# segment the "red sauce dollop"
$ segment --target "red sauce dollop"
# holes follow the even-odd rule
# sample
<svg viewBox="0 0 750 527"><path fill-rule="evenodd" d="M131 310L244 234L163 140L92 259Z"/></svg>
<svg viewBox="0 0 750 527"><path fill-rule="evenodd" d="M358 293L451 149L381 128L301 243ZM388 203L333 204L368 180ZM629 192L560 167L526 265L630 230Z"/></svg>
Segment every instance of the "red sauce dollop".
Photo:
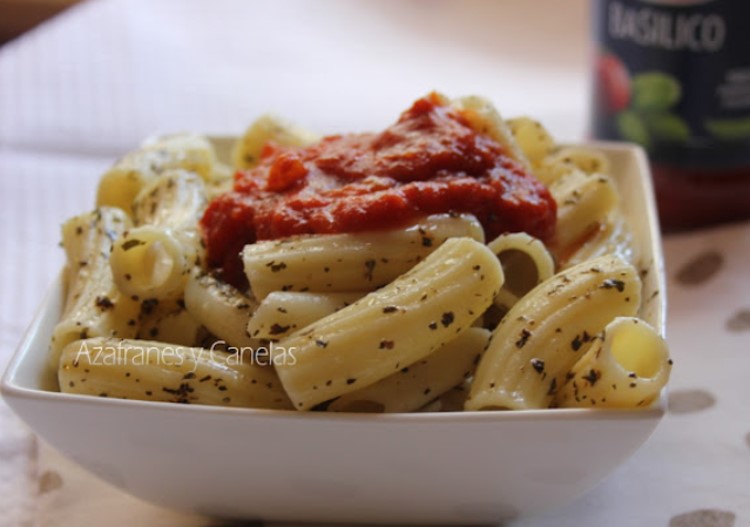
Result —
<svg viewBox="0 0 750 527"><path fill-rule="evenodd" d="M461 110L447 106L436 93L414 102L395 124L378 134L355 134L330 136L307 148L285 148L266 144L259 166L235 174L234 190L215 198L209 205L201 221L209 266L222 268L226 280L236 285L245 283L238 254L245 244L299 234L352 232L400 226L428 214L451 212L473 213L484 227L488 240L504 232L526 232L545 241L550 241L555 229L556 205L547 189L508 154L498 142L474 130Z"/></svg>

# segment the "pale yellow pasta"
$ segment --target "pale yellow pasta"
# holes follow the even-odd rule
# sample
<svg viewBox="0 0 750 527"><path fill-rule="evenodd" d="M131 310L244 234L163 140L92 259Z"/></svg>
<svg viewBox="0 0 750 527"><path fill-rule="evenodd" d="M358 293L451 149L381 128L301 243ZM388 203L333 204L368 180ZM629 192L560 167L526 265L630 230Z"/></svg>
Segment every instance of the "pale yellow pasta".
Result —
<svg viewBox="0 0 750 527"><path fill-rule="evenodd" d="M249 335L246 328L250 316L256 308L258 304L256 300L243 294L232 286L220 280L209 274L193 273L189 278L185 288L184 300L187 311L210 332L218 338L231 346L243 348L256 348L260 346L260 342Z"/></svg>
<svg viewBox="0 0 750 527"><path fill-rule="evenodd" d="M504 271L505 281L501 290L494 300L495 305L504 310L508 310L522 297L537 285L552 276L555 270L553 258L541 241L525 233L502 234L489 243L488 247L498 256Z"/></svg>
<svg viewBox="0 0 750 527"><path fill-rule="evenodd" d="M200 343L205 336L206 331L199 321L192 316L187 310L183 300L169 300L157 301L153 300L142 305L138 334L135 336L139 339L158 340L162 342L187 346L194 346Z"/></svg>
<svg viewBox="0 0 750 527"><path fill-rule="evenodd" d="M618 204L619 197L614 183L610 177L602 174L587 174L581 171L574 171L552 184L549 188L558 205L557 213L556 248L558 255L564 255L574 250L589 237L593 235L610 221L612 215Z"/></svg>
<svg viewBox="0 0 750 527"><path fill-rule="evenodd" d="M272 367L252 363L250 357L197 347L180 346L156 341L106 338L94 338L71 342L62 351L58 375L61 392L127 399L255 408L291 409L291 405Z"/></svg>
<svg viewBox="0 0 750 527"><path fill-rule="evenodd" d="M200 263L202 251L198 222L207 203L204 182L194 174L180 170L167 172L148 183L133 202L133 216L138 226L129 230L115 243L110 260L113 275L118 288L125 293L146 298L169 299L181 296L191 268Z"/></svg>
<svg viewBox="0 0 750 527"><path fill-rule="evenodd" d="M253 167L260 159L263 148L269 142L281 146L287 146L302 147L316 142L320 137L315 134L273 115L263 115L253 123L235 145L232 155L233 164L235 168L244 169Z"/></svg>
<svg viewBox="0 0 750 527"><path fill-rule="evenodd" d="M548 158L548 161L554 162L571 163L580 170L588 174L596 174L609 173L611 169L609 161L605 155L591 148L571 146L573 147L564 147L557 150Z"/></svg>
<svg viewBox="0 0 750 527"><path fill-rule="evenodd" d="M143 187L133 202L132 208L134 224L138 226L145 225L152 225L170 228L182 235L197 238L198 222L207 204L206 185L202 179L195 174L185 170L177 169L167 171L152 180Z"/></svg>
<svg viewBox="0 0 750 527"><path fill-rule="evenodd" d="M455 386L441 395L439 399L439 407L438 411L445 412L456 412L463 411L466 399L468 396L471 386L471 379L467 379L459 385Z"/></svg>
<svg viewBox="0 0 750 527"><path fill-rule="evenodd" d="M242 254L245 271L254 295L261 300L273 291L349 292L356 291L371 291L388 283L408 270L436 249L448 238L468 236L480 241L484 240L483 230L474 216L441 214L428 217L410 227L345 234L299 236L275 241L264 241L246 246Z"/></svg>
<svg viewBox="0 0 750 527"><path fill-rule="evenodd" d="M99 181L96 212L71 219L63 227L66 293L62 318L53 332L51 357L63 392L144 400L307 411L362 412L423 412L564 407L637 407L651 404L667 381L671 364L663 338L637 316L652 316L648 306L639 312L643 287L635 266L645 267L623 214L607 156L593 148L558 145L540 122L526 116L504 120L489 100L474 96L452 99L433 93L429 95L463 123L499 145L510 163L534 175L548 188L557 205L556 230L548 245L524 232L502 234L485 245L485 230L473 214L449 212L416 218L412 225L341 234L307 234L246 244L239 255L249 286L241 291L207 270L200 221L210 200L232 189L236 172L255 168L266 155L309 146L320 139L317 135L269 114L255 120L229 150L230 142L192 134L156 137L116 162ZM312 186L334 183L323 178ZM654 276L645 279L650 290Z"/></svg>
<svg viewBox="0 0 750 527"><path fill-rule="evenodd" d="M431 401L414 412L419 413L431 413L438 412L442 411L442 405L441 400L438 398ZM365 411L364 413L377 413L373 411L367 412Z"/></svg>
<svg viewBox="0 0 750 527"><path fill-rule="evenodd" d="M507 155L526 168L530 168L530 164L515 139L506 121L504 121L492 103L486 98L475 96L469 96L453 100L451 105L464 111L463 115L469 122L473 129L480 133L488 136L503 146Z"/></svg>
<svg viewBox="0 0 750 527"><path fill-rule="evenodd" d="M296 409L306 410L320 403L370 385L430 355L445 342L470 327L473 321L491 304L503 281L502 269L495 255L484 245L470 238L454 238L448 240L414 268L391 283L343 309L281 340L272 350L272 355L294 352L295 364L274 362L277 372Z"/></svg>
<svg viewBox="0 0 750 527"><path fill-rule="evenodd" d="M361 292L349 293L322 293L275 291L266 296L251 316L247 326L247 333L254 338L277 340L302 328L353 303L365 294Z"/></svg>
<svg viewBox="0 0 750 527"><path fill-rule="evenodd" d="M567 268L585 261L607 254L613 254L619 256L635 265L640 260L640 255L634 242L633 235L625 221L621 216L614 214L602 227L571 253L561 264L561 268Z"/></svg>
<svg viewBox="0 0 750 527"><path fill-rule="evenodd" d="M534 173L545 185L549 185L573 172L581 171L588 174L608 174L610 170L610 163L605 155L592 149L583 147L563 147L555 150L547 156L538 161L534 168Z"/></svg>
<svg viewBox="0 0 750 527"><path fill-rule="evenodd" d="M231 186L235 169L229 165L218 161L213 165L210 178L206 182L208 186L216 186L227 185Z"/></svg>
<svg viewBox="0 0 750 527"><path fill-rule="evenodd" d="M655 329L639 318L617 318L608 325L591 348L573 367L568 376L568 381L557 394L556 404L563 407L589 407L628 408L646 406L655 400L669 379L672 364L666 343Z"/></svg>
<svg viewBox="0 0 750 527"><path fill-rule="evenodd" d="M333 401L328 407L328 411L355 412L376 412L387 413L416 411L460 383L471 375L489 339L489 331L479 328L469 328L428 356L367 387L344 395Z"/></svg>
<svg viewBox="0 0 750 527"><path fill-rule="evenodd" d="M544 158L551 154L555 146L555 142L542 124L535 120L525 116L507 120L507 123L514 138L519 147L525 156L533 166L537 164Z"/></svg>
<svg viewBox="0 0 750 527"><path fill-rule="evenodd" d="M138 150L130 153L118 161L102 177L99 183L97 194L97 205L119 207L130 214L133 201L145 185L159 175L170 169L182 169L196 173L203 179L208 180L212 177L216 156L212 144L206 137L195 134L180 134L160 138Z"/></svg>
<svg viewBox="0 0 750 527"><path fill-rule="evenodd" d="M126 294L148 299L178 299L182 294L189 269L195 264L194 256L186 252L185 248L171 230L160 227L146 225L131 229L114 244L110 260L111 270L118 288Z"/></svg>
<svg viewBox="0 0 750 527"><path fill-rule="evenodd" d="M214 182L207 183L206 188L206 196L209 202L220 195L225 193L231 191L233 186L233 178L228 178L230 179L225 179Z"/></svg>
<svg viewBox="0 0 750 527"><path fill-rule="evenodd" d="M578 361L609 322L617 316L636 316L640 303L641 284L636 270L630 264L615 256L604 256L563 271L539 285L513 306L494 331L490 345L479 364L466 405L466 410L545 408L549 406L573 364Z"/></svg>
<svg viewBox="0 0 750 527"><path fill-rule="evenodd" d="M104 336L133 337L137 330L139 303L127 295L123 295L115 285L109 265L109 256L114 240L130 227L130 219L122 210L110 207L101 207L91 212L71 218L62 226L62 244L66 254L65 279L66 292L62 316L52 332L50 361L56 369L61 349L72 341L87 337Z"/></svg>

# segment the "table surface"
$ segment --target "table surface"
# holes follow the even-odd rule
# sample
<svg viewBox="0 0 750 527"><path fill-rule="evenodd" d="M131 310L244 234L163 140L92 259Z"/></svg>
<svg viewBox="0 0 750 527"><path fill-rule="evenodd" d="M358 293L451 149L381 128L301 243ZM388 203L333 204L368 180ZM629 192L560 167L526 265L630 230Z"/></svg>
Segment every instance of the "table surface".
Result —
<svg viewBox="0 0 750 527"><path fill-rule="evenodd" d="M57 243L62 220L91 206L97 178L116 156L134 147L143 137L159 131L197 130L209 133L237 133L262 112L276 112L320 133L377 129L386 125L416 97L436 88L452 96L477 93L490 97L504 115L531 114L542 120L561 141L585 138L588 89L587 1L540 2L468 0L400 1L291 0L255 1L100 0L81 4L0 50L0 234L10 257L0 259L0 370L6 365L43 292L63 262ZM684 527L750 525L750 388L744 377L750 366L750 281L745 280L750 256L750 222L665 239L669 293L668 339L675 359L668 414L648 443L593 491L568 506L511 524L520 526L635 525ZM208 525L209 520L176 514L139 502L102 483L72 465L35 438L0 401L0 526L131 525ZM693 279L683 269L701 259L719 263Z"/></svg>

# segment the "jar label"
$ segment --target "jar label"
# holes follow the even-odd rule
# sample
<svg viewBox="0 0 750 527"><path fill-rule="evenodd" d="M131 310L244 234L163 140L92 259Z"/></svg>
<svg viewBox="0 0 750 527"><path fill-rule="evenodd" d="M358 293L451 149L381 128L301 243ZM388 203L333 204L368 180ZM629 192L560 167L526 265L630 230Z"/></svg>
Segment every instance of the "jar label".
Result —
<svg viewBox="0 0 750 527"><path fill-rule="evenodd" d="M594 15L595 40L597 44L594 72L594 103L592 130L595 137L636 142L645 147L654 161L680 166L725 168L750 164L750 0L596 0Z"/></svg>

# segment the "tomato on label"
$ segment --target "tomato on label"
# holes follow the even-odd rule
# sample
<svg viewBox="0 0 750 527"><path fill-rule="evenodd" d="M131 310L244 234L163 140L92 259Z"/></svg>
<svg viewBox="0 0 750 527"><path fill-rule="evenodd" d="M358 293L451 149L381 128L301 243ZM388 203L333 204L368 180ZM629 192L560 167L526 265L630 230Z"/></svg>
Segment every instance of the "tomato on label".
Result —
<svg viewBox="0 0 750 527"><path fill-rule="evenodd" d="M616 113L628 107L631 99L631 77L626 67L620 59L611 53L604 53L599 56L596 63L595 80L595 94L599 108L609 113Z"/></svg>

